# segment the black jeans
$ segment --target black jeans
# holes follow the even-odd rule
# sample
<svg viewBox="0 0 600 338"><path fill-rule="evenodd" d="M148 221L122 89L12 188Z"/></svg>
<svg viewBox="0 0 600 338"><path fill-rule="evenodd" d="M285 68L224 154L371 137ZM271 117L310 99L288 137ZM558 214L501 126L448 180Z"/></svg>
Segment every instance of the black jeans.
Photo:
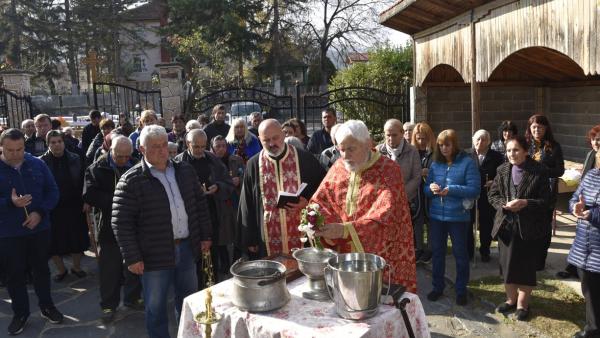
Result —
<svg viewBox="0 0 600 338"><path fill-rule="evenodd" d="M101 309L110 309L115 310L118 306L120 302L120 296L121 286L123 283L123 299L125 304L135 304L141 297L142 286L140 277L130 272L124 264L120 249L112 232L107 231L100 234L98 243L99 251L99 260L100 302Z"/></svg>
<svg viewBox="0 0 600 338"><path fill-rule="evenodd" d="M594 334L600 337L600 330L599 326L600 318L600 273L596 273L588 271L582 269L578 269L579 275L581 279L581 284L582 292L585 298L586 318L585 332L589 334Z"/></svg>
<svg viewBox="0 0 600 338"><path fill-rule="evenodd" d="M2 259L5 270L7 288L12 304L11 306L15 316L28 316L30 313L29 301L25 277L27 268L31 270L33 274L33 286L38 299L38 303L41 310L55 306L51 297L50 282L50 273L48 265L48 248L50 240L50 230L45 230L38 233L20 237L4 238L0 238L0 259Z"/></svg>

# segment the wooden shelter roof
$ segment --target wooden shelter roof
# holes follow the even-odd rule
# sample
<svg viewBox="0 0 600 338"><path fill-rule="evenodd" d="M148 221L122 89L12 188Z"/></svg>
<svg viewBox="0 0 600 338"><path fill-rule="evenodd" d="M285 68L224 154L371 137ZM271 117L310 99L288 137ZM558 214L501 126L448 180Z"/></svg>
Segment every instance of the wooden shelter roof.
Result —
<svg viewBox="0 0 600 338"><path fill-rule="evenodd" d="M400 0L385 11L380 14L379 19L380 24L407 34L411 35L437 25L468 11L493 0Z"/></svg>

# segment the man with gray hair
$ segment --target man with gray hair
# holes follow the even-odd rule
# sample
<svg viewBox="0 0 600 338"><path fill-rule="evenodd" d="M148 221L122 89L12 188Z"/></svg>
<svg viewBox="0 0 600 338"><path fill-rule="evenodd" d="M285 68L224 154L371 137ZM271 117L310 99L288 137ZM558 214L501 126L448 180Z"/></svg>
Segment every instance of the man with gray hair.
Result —
<svg viewBox="0 0 600 338"><path fill-rule="evenodd" d="M414 220L419 213L420 204L419 191L421 179L421 163L418 150L412 145L404 139L405 133L402 122L396 119L389 119L384 125L384 143L378 145L376 148L382 155L388 157L400 165L405 189L409 202L411 213L411 218ZM416 259L418 260L425 250L423 222L413 221L414 232L413 230L416 252Z"/></svg>
<svg viewBox="0 0 600 338"><path fill-rule="evenodd" d="M176 320L179 320L183 299L187 296L197 291L196 263L201 257L201 253L210 251L212 233L206 198L199 184L193 167L185 162L171 162L168 157L168 137L164 127L155 124L144 127L140 135L140 151L143 155L143 159L124 174L118 182L113 200L112 227L126 265L131 272L141 276L145 309L146 328L150 337L169 337L167 309L168 291L172 285L175 293Z"/></svg>
<svg viewBox="0 0 600 338"><path fill-rule="evenodd" d="M110 151L101 156L85 170L83 198L86 203L93 207L99 215L99 221L95 230L95 237L99 250L98 262L99 266L100 298L100 305L102 312L101 318L104 323L108 323L113 320L121 299L120 294L122 281L124 276L123 292L124 306L132 308L141 308L141 283L139 277L124 268L122 256L111 226L112 204L114 194L117 183L122 175L138 161L132 157L133 147L131 140L124 136L120 135L111 140Z"/></svg>
<svg viewBox="0 0 600 338"><path fill-rule="evenodd" d="M259 124L263 121L263 117L261 112L252 112L250 115L250 126L248 129L251 133L258 137L259 135L258 130Z"/></svg>
<svg viewBox="0 0 600 338"><path fill-rule="evenodd" d="M21 126L21 130L23 131L26 140L31 137L35 134L35 129L34 120L32 119L26 119L22 121Z"/></svg>
<svg viewBox="0 0 600 338"><path fill-rule="evenodd" d="M228 246L233 243L233 221L231 217L234 212L232 205L228 202L234 190L234 186L228 170L219 158L207 150L207 135L202 129L193 129L186 136L187 150L176 156L174 162L188 162L195 170L197 180L206 195L212 226L212 238L213 244L211 248L213 259L213 267L217 272L228 273L229 269L229 263ZM205 285L205 275L202 269L202 262L199 262L197 269L199 288L202 289Z"/></svg>
<svg viewBox="0 0 600 338"><path fill-rule="evenodd" d="M500 152L490 149L491 141L491 135L485 130L482 129L475 132L472 138L473 149L466 151L471 155L478 167L481 179L481 192L477 203L477 207L479 219L476 221L476 215L475 208L471 208L471 219L474 226L479 222L479 226L480 246L479 250L482 262L490 262L490 247L492 239L491 233L492 231L494 218L496 211L490 204L488 200L487 191L491 186L496 175L496 170L504 161L504 157ZM469 231L468 242L468 252L471 259L473 259L475 252L474 231Z"/></svg>
<svg viewBox="0 0 600 338"><path fill-rule="evenodd" d="M327 175L310 201L319 205L321 214L325 217L325 225L315 234L329 240L334 240L340 253L355 252L373 253L382 256L392 267L392 282L402 284L411 292L416 292L416 271L411 218L400 165L376 151L371 150L372 143L368 129L362 121L350 120L341 125L336 131L335 136L341 157L330 169Z"/></svg>

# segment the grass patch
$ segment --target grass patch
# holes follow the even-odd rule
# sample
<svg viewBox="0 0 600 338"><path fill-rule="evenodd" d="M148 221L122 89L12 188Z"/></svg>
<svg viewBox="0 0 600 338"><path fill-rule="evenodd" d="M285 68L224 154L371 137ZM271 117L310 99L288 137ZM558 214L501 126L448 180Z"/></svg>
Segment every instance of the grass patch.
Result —
<svg viewBox="0 0 600 338"><path fill-rule="evenodd" d="M585 323L585 308L584 299L571 289L558 281L542 276L538 281L538 286L534 289L530 303L531 309L530 317L529 321L530 325L546 335L553 337L571 337L578 331L582 330ZM469 290L479 297L497 305L505 301L506 299L504 288L501 278L497 276L487 277L469 282ZM505 318L500 314L496 315L502 317L504 322L508 322L517 321L511 317Z"/></svg>

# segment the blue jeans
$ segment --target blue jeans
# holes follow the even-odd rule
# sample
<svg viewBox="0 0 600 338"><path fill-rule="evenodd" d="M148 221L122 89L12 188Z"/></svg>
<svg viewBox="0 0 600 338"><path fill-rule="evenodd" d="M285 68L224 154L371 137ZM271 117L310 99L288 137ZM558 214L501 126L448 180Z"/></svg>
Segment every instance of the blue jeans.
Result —
<svg viewBox="0 0 600 338"><path fill-rule="evenodd" d="M181 312L183 299L187 296L197 291L197 284L196 267L191 246L191 241L189 239L181 241L179 245L175 246L176 262L176 267L171 269L144 272L142 276L143 294L145 306L145 315L146 327L150 338L160 338L169 337L167 309L167 305L169 290L172 285L175 295L175 317L178 322Z"/></svg>
<svg viewBox="0 0 600 338"><path fill-rule="evenodd" d="M444 222L432 219L430 221L430 231L432 250L432 258L433 290L442 293L445 287L445 259L447 247L447 239L449 234L452 244L452 249L456 264L456 276L455 287L457 296L461 296L466 295L467 289L466 287L469 280L469 259L467 245L468 232L470 228L470 222Z"/></svg>

